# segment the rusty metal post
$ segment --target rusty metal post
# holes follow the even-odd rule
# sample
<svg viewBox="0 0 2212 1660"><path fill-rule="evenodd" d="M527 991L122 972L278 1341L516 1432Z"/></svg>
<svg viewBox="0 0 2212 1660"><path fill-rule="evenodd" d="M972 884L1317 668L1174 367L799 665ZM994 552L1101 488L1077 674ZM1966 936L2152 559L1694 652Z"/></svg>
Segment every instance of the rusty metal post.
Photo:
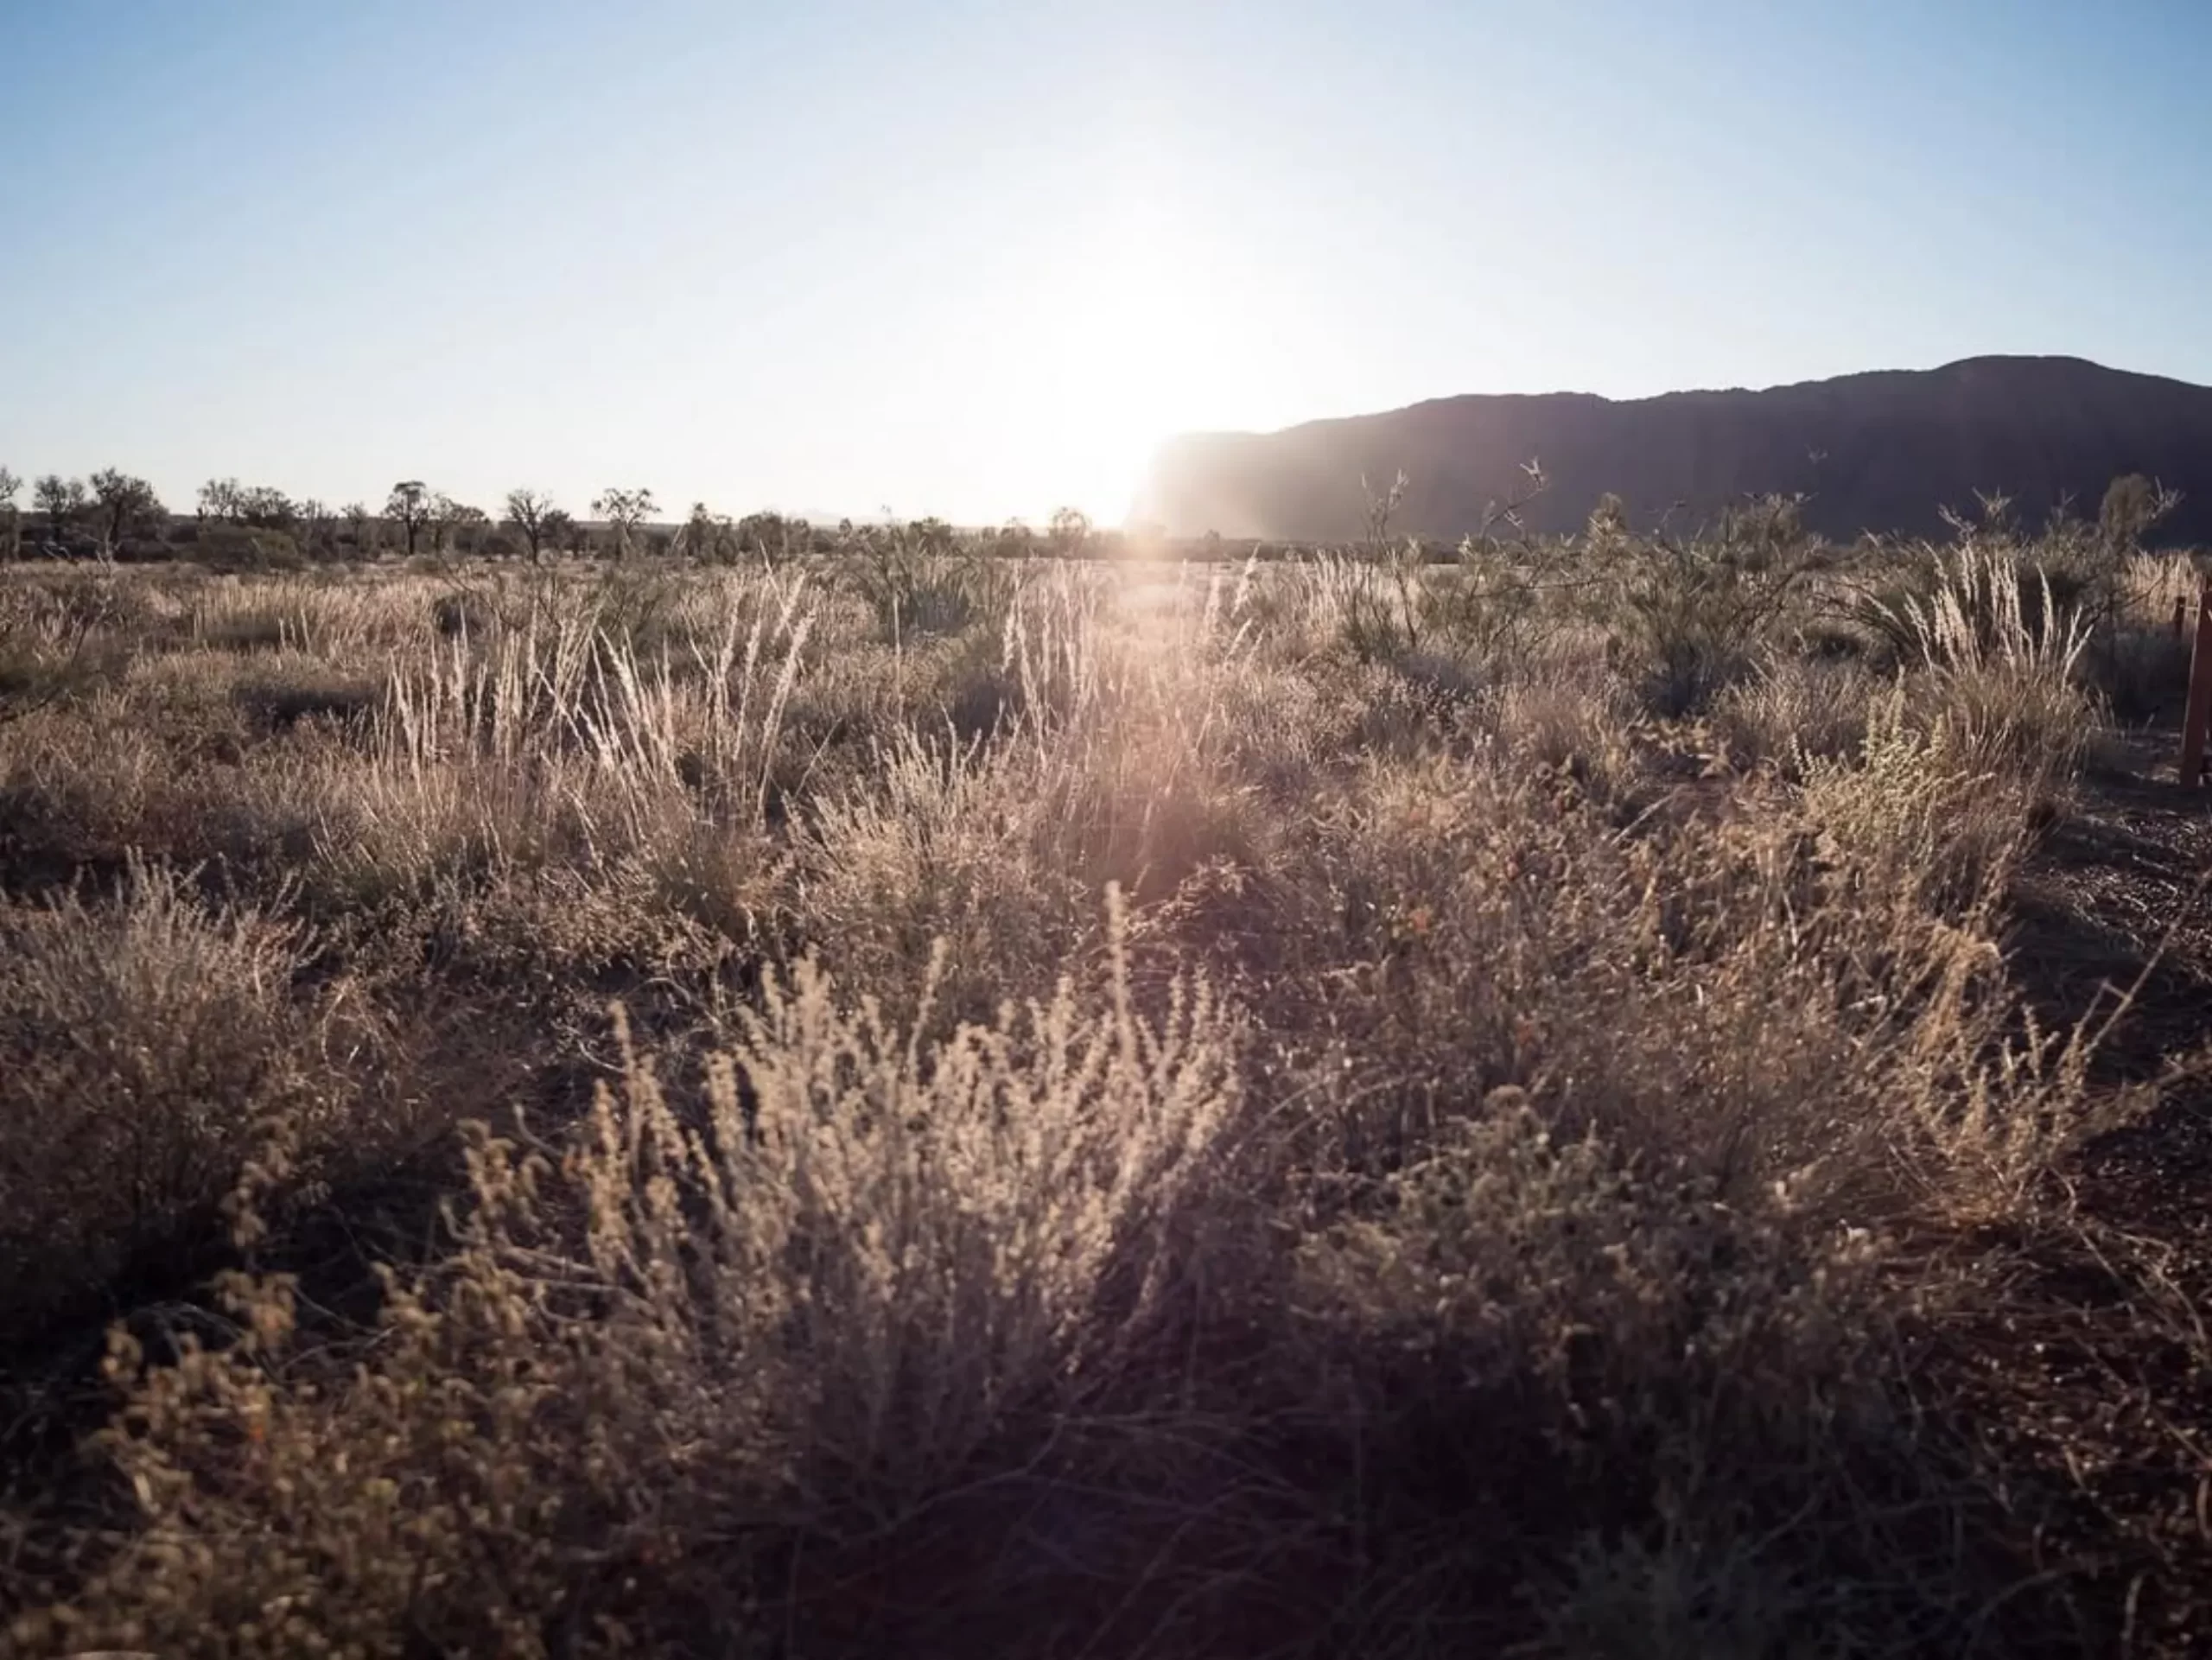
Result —
<svg viewBox="0 0 2212 1660"><path fill-rule="evenodd" d="M2188 698L2183 725L2179 782L2183 788L2195 788L2202 784L2208 725L2212 723L2212 584L2208 584L2199 597L2196 635L2193 646Z"/></svg>

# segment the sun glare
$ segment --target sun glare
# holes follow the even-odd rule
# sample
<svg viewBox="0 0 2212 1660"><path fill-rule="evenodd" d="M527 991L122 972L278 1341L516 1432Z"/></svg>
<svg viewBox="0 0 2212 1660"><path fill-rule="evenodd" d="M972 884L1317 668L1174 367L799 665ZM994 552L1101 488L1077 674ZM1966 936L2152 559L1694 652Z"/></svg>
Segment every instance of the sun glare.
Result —
<svg viewBox="0 0 2212 1660"><path fill-rule="evenodd" d="M1015 315L1003 320L1002 337L1016 353L1013 367L1035 402L1024 410L1021 436L1023 494L1051 494L1039 511L1061 504L1078 507L1101 524L1119 524L1128 512L1148 458L1159 442L1196 420L1205 406L1226 317L1198 258L1179 248L1151 214L1123 214L1080 240L1023 289Z"/></svg>

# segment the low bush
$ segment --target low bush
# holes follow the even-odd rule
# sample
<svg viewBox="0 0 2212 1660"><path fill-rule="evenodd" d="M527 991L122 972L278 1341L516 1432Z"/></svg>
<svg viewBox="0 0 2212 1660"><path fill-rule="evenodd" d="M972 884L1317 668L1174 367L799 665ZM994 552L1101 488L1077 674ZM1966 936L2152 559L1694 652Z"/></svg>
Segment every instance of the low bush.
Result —
<svg viewBox="0 0 2212 1660"><path fill-rule="evenodd" d="M104 904L74 894L0 909L0 1318L13 1325L54 1314L137 1275L178 1287L175 1252L206 1243L219 1206L264 1142L280 1133L316 1160L368 1129L358 1065L377 1035L335 996L295 990L312 949L298 927L251 906L213 906L168 869L135 864Z"/></svg>
<svg viewBox="0 0 2212 1660"><path fill-rule="evenodd" d="M119 1339L111 1368L130 1397L110 1443L143 1512L131 1538L73 1604L19 1625L16 1639L195 1651L220 1632L223 1652L289 1656L341 1644L367 1653L618 1651L712 1629L721 1646L774 1628L750 1613L796 1547L891 1525L964 1481L1041 1456L1059 1420L1172 1355L1188 1252L1205 1249L1209 1194L1233 1175L1224 1138L1237 1123L1238 1020L1199 983L1184 983L1157 1024L1132 1009L1125 972L938 1039L888 1027L808 967L767 986L765 1005L692 1091L672 1097L622 1033L623 1078L561 1145L480 1136L470 1154L471 1196L452 1254L423 1275L396 1277L374 1345L352 1374L288 1358L296 1309L285 1279L231 1279L239 1341L156 1367Z"/></svg>

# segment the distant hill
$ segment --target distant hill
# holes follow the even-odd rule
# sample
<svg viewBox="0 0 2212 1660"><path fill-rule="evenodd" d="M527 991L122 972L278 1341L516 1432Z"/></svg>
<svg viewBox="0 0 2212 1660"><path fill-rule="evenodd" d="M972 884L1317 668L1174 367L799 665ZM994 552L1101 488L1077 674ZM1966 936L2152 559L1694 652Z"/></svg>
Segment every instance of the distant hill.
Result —
<svg viewBox="0 0 2212 1660"><path fill-rule="evenodd" d="M1972 510L1976 490L2004 492L2031 523L2070 493L2079 512L2093 518L2112 478L2141 472L2184 493L2182 508L2160 532L2168 542L2212 543L2212 389L2065 357L1986 357L1965 359L1933 370L1877 372L1761 390L1686 391L1621 402L1579 393L1453 397L1385 413L1314 422L1270 434L1192 434L1165 444L1140 495L1138 514L1175 534L1332 541L1354 537L1365 524L1362 474L1380 489L1402 467L1410 480L1393 530L1452 537L1477 526L1485 506L1524 485L1522 463L1540 461L1552 487L1523 516L1540 532L1577 528L1605 492L1618 493L1640 526L1679 502L1677 522L1693 522L1749 493L1804 493L1808 525L1839 540L1868 531L1937 535L1943 505Z"/></svg>

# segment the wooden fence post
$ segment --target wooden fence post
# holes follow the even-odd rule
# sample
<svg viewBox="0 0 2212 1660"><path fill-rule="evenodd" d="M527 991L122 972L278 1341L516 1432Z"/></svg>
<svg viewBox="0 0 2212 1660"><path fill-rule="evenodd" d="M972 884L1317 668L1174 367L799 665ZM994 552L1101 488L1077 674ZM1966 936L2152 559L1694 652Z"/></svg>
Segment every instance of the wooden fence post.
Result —
<svg viewBox="0 0 2212 1660"><path fill-rule="evenodd" d="M2171 637L2178 640L2183 634L2186 614L2186 599L2177 595L2174 604L2171 623Z"/></svg>
<svg viewBox="0 0 2212 1660"><path fill-rule="evenodd" d="M2212 723L2212 584L2208 584L2199 597L2196 634L2192 651L2190 684L2183 726L2179 782L2183 788L2195 788L2202 784L2208 725Z"/></svg>

